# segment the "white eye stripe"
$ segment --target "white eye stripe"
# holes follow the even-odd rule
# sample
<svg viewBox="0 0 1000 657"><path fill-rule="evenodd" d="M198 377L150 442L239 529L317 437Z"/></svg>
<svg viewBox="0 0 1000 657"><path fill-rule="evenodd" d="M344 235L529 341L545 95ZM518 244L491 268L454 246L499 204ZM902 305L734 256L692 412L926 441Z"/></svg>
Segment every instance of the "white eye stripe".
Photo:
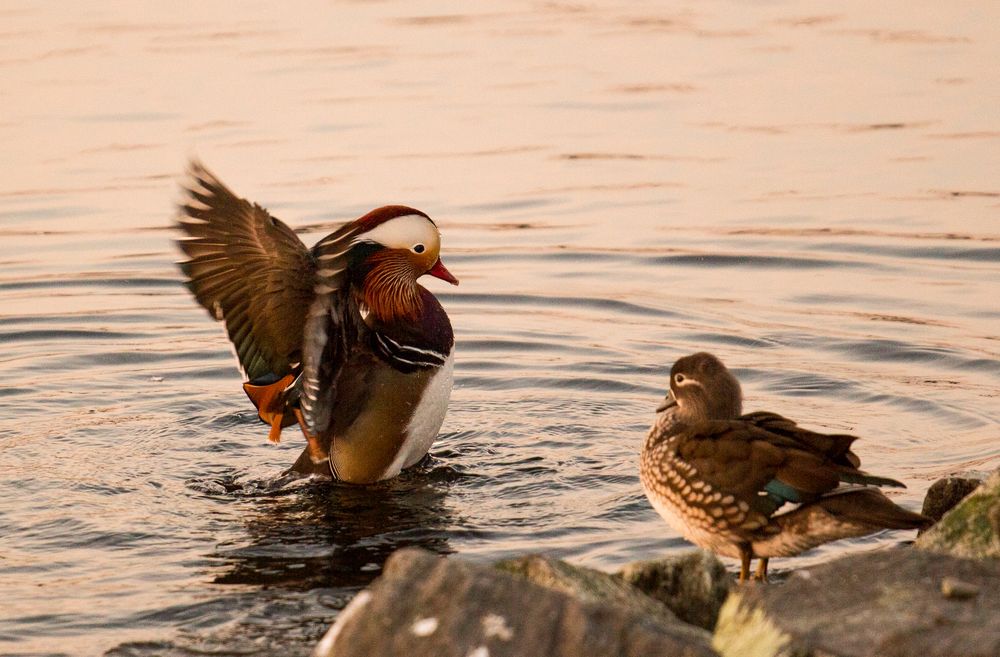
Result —
<svg viewBox="0 0 1000 657"><path fill-rule="evenodd" d="M389 220L364 233L358 235L352 240L351 245L364 241L374 241L390 248L404 248L408 250L416 244L423 244L427 250L439 247L439 235L435 226L425 217L421 215L403 215Z"/></svg>

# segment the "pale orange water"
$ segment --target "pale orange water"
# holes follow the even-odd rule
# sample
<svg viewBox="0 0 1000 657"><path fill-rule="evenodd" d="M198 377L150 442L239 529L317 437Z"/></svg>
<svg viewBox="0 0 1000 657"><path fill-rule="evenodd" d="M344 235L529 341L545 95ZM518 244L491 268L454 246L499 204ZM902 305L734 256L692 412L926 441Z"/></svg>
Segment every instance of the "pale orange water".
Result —
<svg viewBox="0 0 1000 657"><path fill-rule="evenodd" d="M637 485L636 453L674 358L703 348L721 355L743 380L749 408L793 415L812 428L858 432L866 468L910 484L895 500L916 509L929 483L948 473L980 474L1000 464L1000 7L996 3L866 2L529 2L149 3L36 3L8 0L0 10L0 340L0 653L77 655L306 654L347 598L374 577L393 548L410 544L484 560L537 550L603 568L686 548L654 514ZM237 191L266 205L312 242L338 224L382 203L406 203L427 211L443 227L445 263L463 282L457 290L431 280L457 328L457 383L431 468L374 489L275 483L301 447L293 432L276 448L248 409L223 333L181 288L170 226L177 177L190 155L198 155ZM788 568L911 538L900 532L837 544L774 566Z"/></svg>

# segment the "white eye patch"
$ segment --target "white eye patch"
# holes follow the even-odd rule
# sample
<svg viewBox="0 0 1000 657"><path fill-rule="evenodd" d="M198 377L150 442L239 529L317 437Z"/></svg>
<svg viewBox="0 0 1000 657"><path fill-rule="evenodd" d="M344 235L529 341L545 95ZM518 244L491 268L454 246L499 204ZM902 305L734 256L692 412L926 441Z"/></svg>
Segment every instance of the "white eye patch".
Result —
<svg viewBox="0 0 1000 657"><path fill-rule="evenodd" d="M422 244L428 250L439 249L440 238L436 227L426 218L420 215L404 215L386 221L372 229L359 235L352 242L373 241L389 248L404 249L410 250L415 244Z"/></svg>
<svg viewBox="0 0 1000 657"><path fill-rule="evenodd" d="M679 388L691 386L703 387L702 383L695 379L682 374L677 374L674 378L674 385Z"/></svg>

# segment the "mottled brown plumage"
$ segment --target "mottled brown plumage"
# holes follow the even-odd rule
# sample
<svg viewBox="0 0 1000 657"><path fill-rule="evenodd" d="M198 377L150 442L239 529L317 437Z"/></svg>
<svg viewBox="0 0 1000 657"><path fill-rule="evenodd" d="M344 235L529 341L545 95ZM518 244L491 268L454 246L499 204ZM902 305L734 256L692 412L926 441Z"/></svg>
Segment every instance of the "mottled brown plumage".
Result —
<svg viewBox="0 0 1000 657"><path fill-rule="evenodd" d="M724 555L741 558L741 580L747 579L751 557L762 559L756 577L766 579L767 558L794 555L828 541L867 534L885 528L918 528L931 522L927 518L896 506L874 486L903 486L895 480L873 476L859 470L860 458L850 449L855 437L837 434L823 434L806 430L780 415L764 412L741 415L742 399L739 383L717 358L704 352L678 359L671 371L670 390L644 443L640 465L642 486L656 509L676 529L694 543ZM787 504L798 505L794 509L777 513Z"/></svg>

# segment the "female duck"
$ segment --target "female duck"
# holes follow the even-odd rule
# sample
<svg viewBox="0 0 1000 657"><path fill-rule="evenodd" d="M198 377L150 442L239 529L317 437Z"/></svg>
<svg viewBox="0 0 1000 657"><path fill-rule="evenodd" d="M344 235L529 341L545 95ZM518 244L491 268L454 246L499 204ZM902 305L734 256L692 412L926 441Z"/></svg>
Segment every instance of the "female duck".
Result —
<svg viewBox="0 0 1000 657"><path fill-rule="evenodd" d="M754 579L765 580L769 558L796 555L825 542L868 534L884 529L909 529L929 526L930 519L897 506L878 490L878 486L904 486L895 480L869 475L859 470L860 460L850 449L854 436L813 433L778 415L764 411L743 415L740 384L717 357L703 352L679 359L671 370L670 389L645 442L640 463L642 485L653 506L670 525L695 545L741 560L740 582L748 578L751 558L760 559ZM786 505L798 505L792 509L777 513Z"/></svg>

